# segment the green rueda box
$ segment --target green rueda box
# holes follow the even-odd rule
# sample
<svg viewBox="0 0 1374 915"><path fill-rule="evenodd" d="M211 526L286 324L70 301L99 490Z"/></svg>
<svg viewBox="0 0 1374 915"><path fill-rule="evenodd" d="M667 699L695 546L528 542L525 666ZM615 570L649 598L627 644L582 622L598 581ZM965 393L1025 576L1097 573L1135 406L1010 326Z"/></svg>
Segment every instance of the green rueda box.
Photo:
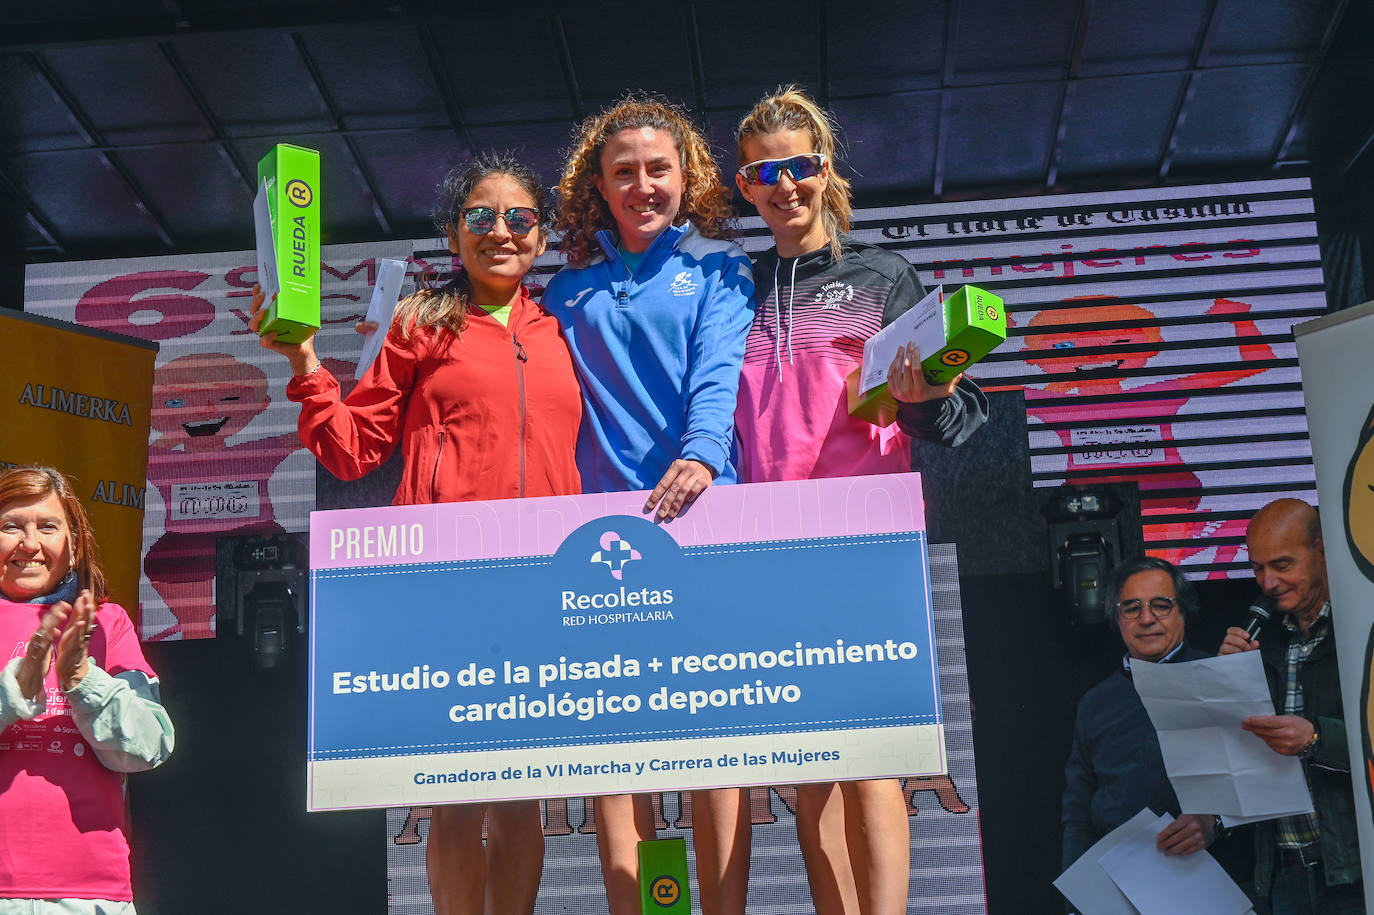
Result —
<svg viewBox="0 0 1374 915"><path fill-rule="evenodd" d="M1001 297L974 286L965 285L939 303L943 314L942 328L935 326L933 321L925 324L933 335L928 339L913 339L922 352L921 368L927 384L943 386L1005 341L1006 320ZM847 378L848 413L876 425L885 426L895 421L897 405L885 382L866 392L860 391L860 369Z"/></svg>
<svg viewBox="0 0 1374 915"><path fill-rule="evenodd" d="M970 365L977 362L1006 340L1006 323L1002 299L992 293L970 285L964 285L944 301L946 345L931 356L921 361L927 384L946 384Z"/></svg>
<svg viewBox="0 0 1374 915"><path fill-rule="evenodd" d="M637 847L638 855L641 910L645 915L690 915L691 909L688 882L688 865L685 838L640 841Z"/></svg>
<svg viewBox="0 0 1374 915"><path fill-rule="evenodd" d="M320 217L320 156L317 151L287 144L277 144L258 164L259 199L255 204L255 217L258 221L258 254L260 282L268 298L265 317L259 328L259 334L274 332L280 341L296 343L304 341L319 329L321 318ZM261 222L264 214L270 225L270 244L265 236ZM266 243L271 252L262 251Z"/></svg>

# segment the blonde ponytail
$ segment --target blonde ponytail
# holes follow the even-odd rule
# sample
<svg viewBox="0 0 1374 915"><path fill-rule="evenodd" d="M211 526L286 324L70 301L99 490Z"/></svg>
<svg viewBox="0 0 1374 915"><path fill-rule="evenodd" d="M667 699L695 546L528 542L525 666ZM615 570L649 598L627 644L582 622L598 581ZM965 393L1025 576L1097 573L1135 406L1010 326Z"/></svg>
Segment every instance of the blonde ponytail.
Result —
<svg viewBox="0 0 1374 915"><path fill-rule="evenodd" d="M789 130L807 133L811 140L815 151L824 155L830 164L827 184L822 196L823 221L828 242L836 259L842 256L839 235L850 230L853 203L850 182L838 172L836 133L839 129L832 116L796 85L788 85L779 88L759 101L741 121L736 130L737 156L742 165L746 161L742 146L747 139Z"/></svg>

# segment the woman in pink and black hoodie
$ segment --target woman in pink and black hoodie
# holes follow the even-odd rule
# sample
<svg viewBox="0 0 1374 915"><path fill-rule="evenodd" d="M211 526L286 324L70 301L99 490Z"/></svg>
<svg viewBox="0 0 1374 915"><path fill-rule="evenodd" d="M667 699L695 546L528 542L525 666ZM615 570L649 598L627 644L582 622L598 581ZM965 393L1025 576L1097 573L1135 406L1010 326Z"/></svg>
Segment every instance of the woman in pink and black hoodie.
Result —
<svg viewBox="0 0 1374 915"><path fill-rule="evenodd" d="M736 135L741 166L735 182L773 232L775 246L760 257L754 269L757 309L748 334L736 416L741 456L740 481L761 482L910 471L912 437L954 446L968 438L987 418L987 399L975 384L962 376L945 386L926 385L914 346L904 347L888 370L888 385L898 404L896 422L883 428L848 415L846 378L859 365L865 340L922 299L926 293L914 268L898 254L847 237L851 210L850 183L835 170L835 144L830 116L798 88L786 87L760 101L739 125ZM897 778L873 781L804 785L798 787L797 827L817 913L905 913L911 837L904 796Z"/></svg>

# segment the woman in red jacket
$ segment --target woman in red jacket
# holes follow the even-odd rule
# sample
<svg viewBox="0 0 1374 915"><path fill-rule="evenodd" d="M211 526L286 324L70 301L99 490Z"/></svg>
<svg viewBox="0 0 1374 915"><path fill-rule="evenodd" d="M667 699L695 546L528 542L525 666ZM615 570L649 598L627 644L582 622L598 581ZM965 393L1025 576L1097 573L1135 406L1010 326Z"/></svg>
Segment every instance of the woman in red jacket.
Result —
<svg viewBox="0 0 1374 915"><path fill-rule="evenodd" d="M462 266L444 286L419 291L400 304L381 353L346 399L340 400L339 383L317 359L311 342L286 345L265 334L261 344L290 358L294 374L286 395L302 405L298 428L302 443L336 476L353 480L381 465L399 445L404 456L403 475L393 503L408 504L580 493L574 451L582 412L579 388L558 321L530 299L521 282L545 247L549 215L541 183L531 170L508 156L487 154L450 173L444 181L436 213ZM543 861L543 833L538 800L434 807L427 844L427 871L437 913L532 913ZM261 323L261 294L254 296L254 330ZM486 848L481 842L484 818L489 824Z"/></svg>

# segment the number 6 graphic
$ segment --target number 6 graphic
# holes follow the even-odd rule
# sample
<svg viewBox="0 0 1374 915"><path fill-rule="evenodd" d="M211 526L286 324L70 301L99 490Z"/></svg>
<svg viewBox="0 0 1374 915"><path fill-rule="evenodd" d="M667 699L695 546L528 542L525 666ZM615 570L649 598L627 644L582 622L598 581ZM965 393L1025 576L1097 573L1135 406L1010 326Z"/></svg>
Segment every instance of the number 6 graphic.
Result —
<svg viewBox="0 0 1374 915"><path fill-rule="evenodd" d="M75 319L78 324L152 340L165 340L193 334L210 324L215 319L215 307L203 298L179 294L142 295L152 290L169 288L190 291L210 278L210 274L196 271L151 271L115 277L95 285L81 298L76 307ZM135 324L130 319L133 314L152 311L161 316L159 321L148 324Z"/></svg>

